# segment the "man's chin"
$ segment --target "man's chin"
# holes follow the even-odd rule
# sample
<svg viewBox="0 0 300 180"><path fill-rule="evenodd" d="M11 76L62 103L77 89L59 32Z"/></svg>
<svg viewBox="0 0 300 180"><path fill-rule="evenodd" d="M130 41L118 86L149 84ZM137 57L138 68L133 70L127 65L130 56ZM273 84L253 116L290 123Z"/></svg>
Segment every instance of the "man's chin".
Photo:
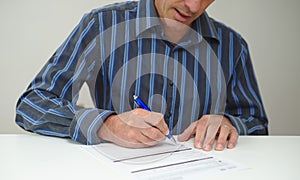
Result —
<svg viewBox="0 0 300 180"><path fill-rule="evenodd" d="M170 19L164 19L164 24L169 28L180 31L185 30L190 27L189 26L188 23L189 25L189 23L185 21L186 22L183 22L179 20L175 19L176 20Z"/></svg>

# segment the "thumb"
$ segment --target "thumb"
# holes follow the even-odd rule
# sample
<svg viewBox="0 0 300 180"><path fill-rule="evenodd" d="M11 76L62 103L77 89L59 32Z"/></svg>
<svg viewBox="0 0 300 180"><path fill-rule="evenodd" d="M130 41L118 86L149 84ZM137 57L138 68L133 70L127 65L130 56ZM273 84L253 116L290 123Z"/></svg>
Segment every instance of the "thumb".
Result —
<svg viewBox="0 0 300 180"><path fill-rule="evenodd" d="M194 136L195 132L196 123L195 122L191 124L184 132L179 135L178 136L178 141L186 141L190 139L193 134Z"/></svg>

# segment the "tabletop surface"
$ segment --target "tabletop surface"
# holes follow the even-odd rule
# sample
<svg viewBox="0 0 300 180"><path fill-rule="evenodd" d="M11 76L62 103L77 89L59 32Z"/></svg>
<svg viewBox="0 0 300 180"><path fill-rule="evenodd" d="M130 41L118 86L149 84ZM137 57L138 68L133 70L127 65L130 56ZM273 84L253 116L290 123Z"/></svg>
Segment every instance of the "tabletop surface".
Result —
<svg viewBox="0 0 300 180"><path fill-rule="evenodd" d="M1 146L0 151L0 179L7 180L18 179L28 179L32 180L39 179L63 179L65 178L75 180L93 178L128 179L116 169L110 167L99 161L82 149L80 145L68 139L51 137L32 134L0 134L0 141ZM219 157L229 159L243 164L249 167L248 169L236 172L212 176L205 179L228 179L232 180L237 179L299 179L300 173L299 165L300 159L298 154L300 147L300 136L240 136L237 147L231 150L217 151L209 152Z"/></svg>

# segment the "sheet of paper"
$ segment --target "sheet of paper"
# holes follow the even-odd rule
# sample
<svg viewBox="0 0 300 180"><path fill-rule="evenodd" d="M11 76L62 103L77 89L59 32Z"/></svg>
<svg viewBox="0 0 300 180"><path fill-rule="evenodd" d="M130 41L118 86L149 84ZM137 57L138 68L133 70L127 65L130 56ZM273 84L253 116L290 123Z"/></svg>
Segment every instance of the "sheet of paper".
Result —
<svg viewBox="0 0 300 180"><path fill-rule="evenodd" d="M246 168L246 166L240 164L229 160L221 159L208 153L180 144L176 145L172 144L167 141L164 141L153 147L147 148L135 149L125 148L109 143L104 143L92 146L81 146L87 151L91 153L95 157L102 160L105 159L111 166L120 170L124 170L126 174L134 179L146 179L148 180L153 179L157 180L166 179L172 180L173 179L189 179L193 177L203 177L223 173L242 170Z"/></svg>

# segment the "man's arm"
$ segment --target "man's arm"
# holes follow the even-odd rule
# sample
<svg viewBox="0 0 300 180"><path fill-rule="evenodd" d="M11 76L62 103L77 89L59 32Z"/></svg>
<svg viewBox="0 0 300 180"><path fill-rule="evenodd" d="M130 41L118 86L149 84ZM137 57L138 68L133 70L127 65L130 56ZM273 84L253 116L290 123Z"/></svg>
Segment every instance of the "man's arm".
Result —
<svg viewBox="0 0 300 180"><path fill-rule="evenodd" d="M231 79L228 85L227 94L227 100L225 113L224 115L229 118L232 123L237 129L238 133L241 135L268 135L268 122L266 114L263 105L257 82L252 62L250 56L249 50L245 41L242 39L242 50L238 60L235 66L233 74Z"/></svg>
<svg viewBox="0 0 300 180"><path fill-rule="evenodd" d="M197 148L202 148L207 151L212 149L215 139L217 139L215 150L223 150L227 142L227 148L233 148L236 144L238 139L238 135L268 135L268 122L259 91L251 60L246 42L241 39L242 43L242 47L241 52L237 60L231 77L227 86L227 93L226 108L224 113L220 112L218 115L205 115L190 125L178 138L181 141L187 141L190 137L195 136L194 145Z"/></svg>
<svg viewBox="0 0 300 180"><path fill-rule="evenodd" d="M95 144L101 141L97 135L97 131L104 120L115 112L99 109L88 109L81 107L75 105L77 100L79 91L83 83L87 81L93 70L95 58L89 58L89 55L97 51L97 46L93 46L95 38L99 33L98 22L97 17L90 13L85 16L63 44L60 47L34 79L24 94L18 100L16 112L16 123L26 130L42 134L63 137L69 137L78 142L85 144Z"/></svg>

